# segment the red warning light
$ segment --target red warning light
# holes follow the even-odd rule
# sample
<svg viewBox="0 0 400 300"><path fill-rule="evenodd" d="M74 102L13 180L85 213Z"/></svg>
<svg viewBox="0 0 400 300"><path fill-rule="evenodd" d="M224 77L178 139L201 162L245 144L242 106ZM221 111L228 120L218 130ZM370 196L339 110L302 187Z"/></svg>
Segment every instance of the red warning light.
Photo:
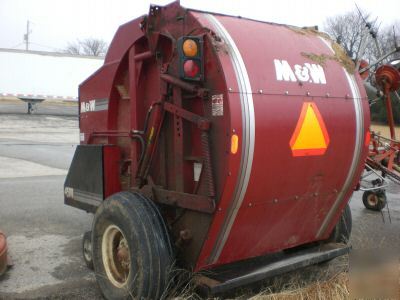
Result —
<svg viewBox="0 0 400 300"><path fill-rule="evenodd" d="M199 73L200 69L199 65L193 60L187 60L186 62L185 60L183 67L185 76L187 76L192 78L196 77Z"/></svg>

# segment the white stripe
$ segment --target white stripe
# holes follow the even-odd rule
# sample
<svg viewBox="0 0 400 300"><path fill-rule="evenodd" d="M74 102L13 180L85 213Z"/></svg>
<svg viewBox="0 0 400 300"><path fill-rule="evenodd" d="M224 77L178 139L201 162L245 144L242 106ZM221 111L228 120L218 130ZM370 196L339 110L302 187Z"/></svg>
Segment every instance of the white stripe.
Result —
<svg viewBox="0 0 400 300"><path fill-rule="evenodd" d="M242 126L243 130L242 141L242 155L238 180L231 205L228 210L227 215L213 250L209 259L210 263L215 263L218 259L223 249L229 235L232 227L245 196L251 172L254 153L255 135L255 124L254 109L252 91L249 78L242 56L233 39L221 23L212 14L206 14L207 19L211 22L220 36L229 48L229 53L238 83L242 114Z"/></svg>
<svg viewBox="0 0 400 300"><path fill-rule="evenodd" d="M342 204L344 196L348 193L349 189L353 188L351 185L354 179L355 173L359 164L363 146L364 120L361 95L356 81L354 75L350 75L344 68L342 68L347 80L352 94L354 107L355 111L356 121L356 130L355 134L356 136L354 149L353 154L353 158L350 166L349 171L342 189L340 191L333 205L326 216L322 224L317 233L316 238L319 238L325 234L326 230L332 219L334 215L336 215L339 206ZM327 45L330 50L334 53L334 51L331 46L324 38L320 37L321 40Z"/></svg>

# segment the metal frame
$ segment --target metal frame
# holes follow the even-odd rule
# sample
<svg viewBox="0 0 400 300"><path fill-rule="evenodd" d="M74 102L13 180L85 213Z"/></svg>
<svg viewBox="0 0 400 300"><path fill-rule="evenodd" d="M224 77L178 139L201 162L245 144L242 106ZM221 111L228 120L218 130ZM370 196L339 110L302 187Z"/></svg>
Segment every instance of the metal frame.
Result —
<svg viewBox="0 0 400 300"><path fill-rule="evenodd" d="M359 191L370 191L383 189L389 185L387 181L383 176L379 175L377 171L373 169L370 165L366 164L364 167L370 171L366 172L368 173L361 176L360 185ZM379 185L375 187L375 186L371 188L363 188L361 185L361 181L362 183L363 179L368 177L373 174L374 174L380 179L382 183Z"/></svg>
<svg viewBox="0 0 400 300"><path fill-rule="evenodd" d="M314 246L305 250L298 250L291 254L283 254L281 253L256 259L256 261L252 260L244 261L225 268L213 270L210 274L198 275L195 279L196 284L200 287L200 291L206 296L218 295L229 290L254 283L298 269L330 260L342 255L349 254L351 247L341 244L330 243L320 246Z"/></svg>

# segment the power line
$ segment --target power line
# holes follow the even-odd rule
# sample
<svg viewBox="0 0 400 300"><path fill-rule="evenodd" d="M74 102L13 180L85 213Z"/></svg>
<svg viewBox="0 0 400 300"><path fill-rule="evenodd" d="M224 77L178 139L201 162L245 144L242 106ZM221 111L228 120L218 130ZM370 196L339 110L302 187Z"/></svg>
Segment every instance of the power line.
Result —
<svg viewBox="0 0 400 300"><path fill-rule="evenodd" d="M30 44L36 45L42 47L43 47L54 50L55 51L59 50L58 49L53 47L41 44L36 43L34 42L30 42Z"/></svg>
<svg viewBox="0 0 400 300"><path fill-rule="evenodd" d="M23 42L21 43L20 43L14 46L13 46L9 48L14 49L24 44Z"/></svg>

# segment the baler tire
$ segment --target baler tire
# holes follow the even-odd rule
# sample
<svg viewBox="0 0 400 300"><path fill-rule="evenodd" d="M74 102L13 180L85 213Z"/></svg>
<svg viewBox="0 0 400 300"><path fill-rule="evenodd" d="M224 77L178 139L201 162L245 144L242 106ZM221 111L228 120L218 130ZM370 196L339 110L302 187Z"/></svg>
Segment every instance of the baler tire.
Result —
<svg viewBox="0 0 400 300"><path fill-rule="evenodd" d="M166 225L162 218L161 212L157 206L154 202L149 200L145 197L139 193L135 193L137 196L142 198L143 199L143 203L148 206L148 209L155 212L157 216L158 221L159 231L163 233L165 241L167 245L169 252L169 253L173 258L175 255L174 250L172 245L171 242L170 236Z"/></svg>
<svg viewBox="0 0 400 300"><path fill-rule="evenodd" d="M363 199L363 203L366 208L370 210L376 211L380 211L386 206L387 202L387 200L386 195L384 191L380 190L381 191L364 191L362 199ZM375 202L371 202L371 197L375 198Z"/></svg>
<svg viewBox="0 0 400 300"><path fill-rule="evenodd" d="M167 241L163 231L162 224L157 212L155 212L151 205L145 203L148 199L138 194L127 192L120 192L109 197L97 208L92 227L93 259L96 278L102 293L106 299L162 299L165 295L165 290L169 281L169 276L172 260Z"/></svg>
<svg viewBox="0 0 400 300"><path fill-rule="evenodd" d="M91 235L91 231L88 231L84 233L82 240L82 255L86 265L90 270L94 270L93 263L92 246Z"/></svg>
<svg viewBox="0 0 400 300"><path fill-rule="evenodd" d="M352 219L351 210L349 204L347 204L343 211L343 212L338 222L335 226L330 236L328 241L331 242L339 243L343 243L347 244L349 241L351 235L352 227Z"/></svg>

